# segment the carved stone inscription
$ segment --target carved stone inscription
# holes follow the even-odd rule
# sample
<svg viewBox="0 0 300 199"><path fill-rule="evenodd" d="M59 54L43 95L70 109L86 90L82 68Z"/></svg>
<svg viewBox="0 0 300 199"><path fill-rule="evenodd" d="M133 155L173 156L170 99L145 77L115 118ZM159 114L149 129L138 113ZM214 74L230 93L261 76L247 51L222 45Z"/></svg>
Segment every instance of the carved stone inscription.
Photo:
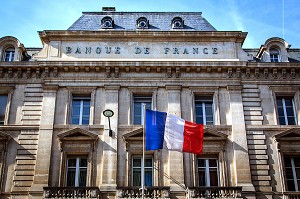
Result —
<svg viewBox="0 0 300 199"><path fill-rule="evenodd" d="M126 43L121 42L119 43L115 42L111 43L93 43L91 42L87 43L81 42L76 43L64 43L61 49L62 55L66 57L89 58L123 58L127 59L134 58L143 58L150 59L148 58L170 59L168 58L177 59L219 59L223 58L232 59L236 59L236 53L234 53L235 49L229 49L222 44L182 43L137 43L131 42Z"/></svg>

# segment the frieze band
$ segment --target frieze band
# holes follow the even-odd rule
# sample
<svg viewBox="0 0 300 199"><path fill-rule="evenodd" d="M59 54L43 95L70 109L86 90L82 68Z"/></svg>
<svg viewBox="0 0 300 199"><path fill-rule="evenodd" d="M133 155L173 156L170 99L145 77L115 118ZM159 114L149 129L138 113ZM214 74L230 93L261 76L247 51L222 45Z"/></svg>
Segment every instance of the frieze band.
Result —
<svg viewBox="0 0 300 199"><path fill-rule="evenodd" d="M121 54L123 49L120 47L107 47L109 46L101 47L93 47L95 48L90 47L86 47L82 48L80 47L74 48L67 46L65 50L66 50L65 53L68 54L74 53L77 54ZM202 54L218 54L218 48L214 47L210 48L206 47L202 48L197 47L187 48L168 47L164 47L161 52L162 52L167 55L168 54L178 55L181 54L195 54L193 55ZM133 53L134 54L151 54L152 52L150 47L135 47L129 50L129 51Z"/></svg>

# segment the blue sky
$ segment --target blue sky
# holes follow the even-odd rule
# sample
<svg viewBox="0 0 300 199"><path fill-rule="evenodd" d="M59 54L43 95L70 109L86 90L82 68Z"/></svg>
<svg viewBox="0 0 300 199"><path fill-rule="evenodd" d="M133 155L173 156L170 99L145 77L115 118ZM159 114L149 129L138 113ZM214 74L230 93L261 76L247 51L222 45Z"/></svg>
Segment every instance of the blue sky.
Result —
<svg viewBox="0 0 300 199"><path fill-rule="evenodd" d="M161 12L165 11L192 12L202 12L202 16L206 18L218 31L241 31L248 32L247 38L243 46L245 48L259 48L269 37L280 37L285 39L294 48L300 48L300 0L32 0L28 1L22 0L1 1L0 14L0 38L4 36L13 36L17 38L27 47L43 47L36 31L49 30L66 30L76 20L80 17L83 11L101 11L102 7L116 7L117 11L156 11Z"/></svg>

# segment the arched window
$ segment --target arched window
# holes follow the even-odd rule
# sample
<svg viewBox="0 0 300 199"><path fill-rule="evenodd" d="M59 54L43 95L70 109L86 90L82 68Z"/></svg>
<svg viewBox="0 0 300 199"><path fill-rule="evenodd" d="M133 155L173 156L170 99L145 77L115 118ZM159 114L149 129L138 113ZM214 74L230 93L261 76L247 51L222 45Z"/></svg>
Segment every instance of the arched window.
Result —
<svg viewBox="0 0 300 199"><path fill-rule="evenodd" d="M274 48L270 48L270 52L269 50L270 56L270 61L273 62L279 62L280 60L279 59L280 51L278 49Z"/></svg>
<svg viewBox="0 0 300 199"><path fill-rule="evenodd" d="M148 22L147 18L143 17L141 17L137 19L136 23L136 27L139 29L148 29L149 21Z"/></svg>
<svg viewBox="0 0 300 199"><path fill-rule="evenodd" d="M7 48L4 52L3 59L3 61L8 62L10 62L14 60L15 49L12 47Z"/></svg>
<svg viewBox="0 0 300 199"><path fill-rule="evenodd" d="M112 18L108 16L107 16L103 18L102 17L101 23L101 27L104 29L112 29L114 24L114 22Z"/></svg>
<svg viewBox="0 0 300 199"><path fill-rule="evenodd" d="M184 27L184 22L182 18L180 17L175 17L174 19L173 17L172 24L172 28L175 29L180 29Z"/></svg>

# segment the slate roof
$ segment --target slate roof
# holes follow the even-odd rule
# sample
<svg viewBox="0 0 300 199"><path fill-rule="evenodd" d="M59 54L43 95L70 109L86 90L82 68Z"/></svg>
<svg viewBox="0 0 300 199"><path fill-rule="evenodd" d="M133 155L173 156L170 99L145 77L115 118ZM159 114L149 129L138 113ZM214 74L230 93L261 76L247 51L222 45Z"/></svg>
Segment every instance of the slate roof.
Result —
<svg viewBox="0 0 300 199"><path fill-rule="evenodd" d="M183 29L174 29L174 31L217 31L206 19L201 16L203 14L200 12L83 12L81 17L68 28L68 30L79 30L96 31L107 30L101 28L101 19L107 16L111 17L114 21L114 28L109 30L137 30L136 25L136 20L141 17L146 17L149 21L149 28L146 30L155 31L168 31L173 30L171 26L171 22L173 18L177 17L181 17L184 21L184 25Z"/></svg>

